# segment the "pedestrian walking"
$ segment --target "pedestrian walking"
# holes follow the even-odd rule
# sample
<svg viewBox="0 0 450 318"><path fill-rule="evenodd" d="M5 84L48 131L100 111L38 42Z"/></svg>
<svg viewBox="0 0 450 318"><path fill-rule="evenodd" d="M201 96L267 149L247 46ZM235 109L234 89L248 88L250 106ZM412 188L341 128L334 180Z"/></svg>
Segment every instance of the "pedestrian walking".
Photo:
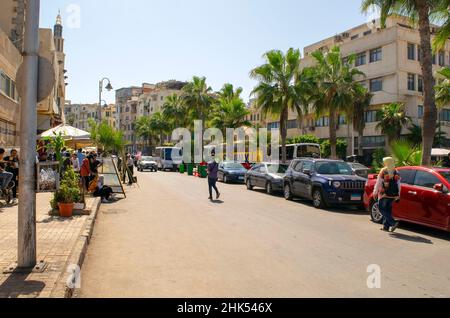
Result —
<svg viewBox="0 0 450 318"><path fill-rule="evenodd" d="M80 148L79 150L78 148L77 157L79 164L80 168L81 167L83 163L83 161L86 157L86 155L84 154L82 149Z"/></svg>
<svg viewBox="0 0 450 318"><path fill-rule="evenodd" d="M80 169L80 175L82 178L84 187L87 192L89 188L89 184L91 180L91 176L90 163L91 157L89 156L83 159L82 165Z"/></svg>
<svg viewBox="0 0 450 318"><path fill-rule="evenodd" d="M378 198L380 212L383 216L383 226L382 230L388 232L394 232L397 228L399 224L392 216L393 204L400 202L401 184L400 176L395 167L395 159L388 157L383 159L384 166L379 175L374 190L374 198Z"/></svg>
<svg viewBox="0 0 450 318"><path fill-rule="evenodd" d="M129 180L128 185L133 185L134 181L134 160L131 155L132 154L127 154L127 157L126 161L128 176Z"/></svg>
<svg viewBox="0 0 450 318"><path fill-rule="evenodd" d="M19 159L18 152L15 148L10 151L10 156L4 158L3 161L7 162L6 171L12 173L13 175L14 187L12 188L13 194L13 203L17 203L17 198L19 178Z"/></svg>
<svg viewBox="0 0 450 318"><path fill-rule="evenodd" d="M221 194L220 193L217 187L218 176L219 164L216 162L215 157L215 153L214 149L211 153L211 155L213 159L207 166L208 178L209 196L209 200L213 200L212 192L213 188L216 193L216 199L219 199Z"/></svg>

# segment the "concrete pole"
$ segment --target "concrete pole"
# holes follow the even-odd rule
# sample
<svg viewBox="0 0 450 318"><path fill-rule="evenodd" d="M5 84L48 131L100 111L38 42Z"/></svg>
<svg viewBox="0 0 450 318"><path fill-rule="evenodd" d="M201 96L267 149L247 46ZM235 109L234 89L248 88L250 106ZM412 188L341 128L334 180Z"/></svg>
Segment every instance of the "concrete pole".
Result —
<svg viewBox="0 0 450 318"><path fill-rule="evenodd" d="M103 122L102 121L102 105L101 107L102 99L103 82L103 80L102 79L99 83L99 123Z"/></svg>
<svg viewBox="0 0 450 318"><path fill-rule="evenodd" d="M36 204L35 181L36 147L37 123L37 102L38 78L39 25L40 0L28 0L26 5L24 46L23 51L23 61L25 69L25 93L21 97L22 103L21 107L20 130L20 163L19 190L18 227L18 268L33 268L36 264Z"/></svg>

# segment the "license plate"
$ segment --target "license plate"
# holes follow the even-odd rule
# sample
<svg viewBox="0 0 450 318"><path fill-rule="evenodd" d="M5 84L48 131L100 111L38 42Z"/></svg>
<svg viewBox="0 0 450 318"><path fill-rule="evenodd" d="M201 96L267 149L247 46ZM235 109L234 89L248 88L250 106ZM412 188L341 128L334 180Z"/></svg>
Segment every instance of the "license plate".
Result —
<svg viewBox="0 0 450 318"><path fill-rule="evenodd" d="M362 196L359 194L352 194L351 197L351 201L360 201L362 200Z"/></svg>

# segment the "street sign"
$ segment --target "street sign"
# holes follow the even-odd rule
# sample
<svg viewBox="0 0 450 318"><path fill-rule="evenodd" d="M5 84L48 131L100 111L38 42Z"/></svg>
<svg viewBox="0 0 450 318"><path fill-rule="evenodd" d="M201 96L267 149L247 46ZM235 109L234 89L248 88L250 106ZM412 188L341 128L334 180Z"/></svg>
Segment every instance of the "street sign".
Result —
<svg viewBox="0 0 450 318"><path fill-rule="evenodd" d="M38 72L39 76L38 83L38 95L37 101L38 103L42 101L49 96L54 87L56 79L54 68L51 62L47 59L43 57L39 57L39 68ZM25 68L23 62L17 72L16 79L16 83L19 94L22 97L25 91L24 82L25 84Z"/></svg>

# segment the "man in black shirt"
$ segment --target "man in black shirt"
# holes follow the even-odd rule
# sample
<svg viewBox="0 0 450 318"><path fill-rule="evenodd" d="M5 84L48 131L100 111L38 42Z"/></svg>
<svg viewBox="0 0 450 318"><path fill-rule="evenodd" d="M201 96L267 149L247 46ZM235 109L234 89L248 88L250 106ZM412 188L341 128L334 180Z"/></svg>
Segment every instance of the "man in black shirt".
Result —
<svg viewBox="0 0 450 318"><path fill-rule="evenodd" d="M6 188L9 184L11 181L14 175L10 172L7 172L6 170L7 164L4 160L4 158L5 150L2 148L0 148L0 189L2 190Z"/></svg>

